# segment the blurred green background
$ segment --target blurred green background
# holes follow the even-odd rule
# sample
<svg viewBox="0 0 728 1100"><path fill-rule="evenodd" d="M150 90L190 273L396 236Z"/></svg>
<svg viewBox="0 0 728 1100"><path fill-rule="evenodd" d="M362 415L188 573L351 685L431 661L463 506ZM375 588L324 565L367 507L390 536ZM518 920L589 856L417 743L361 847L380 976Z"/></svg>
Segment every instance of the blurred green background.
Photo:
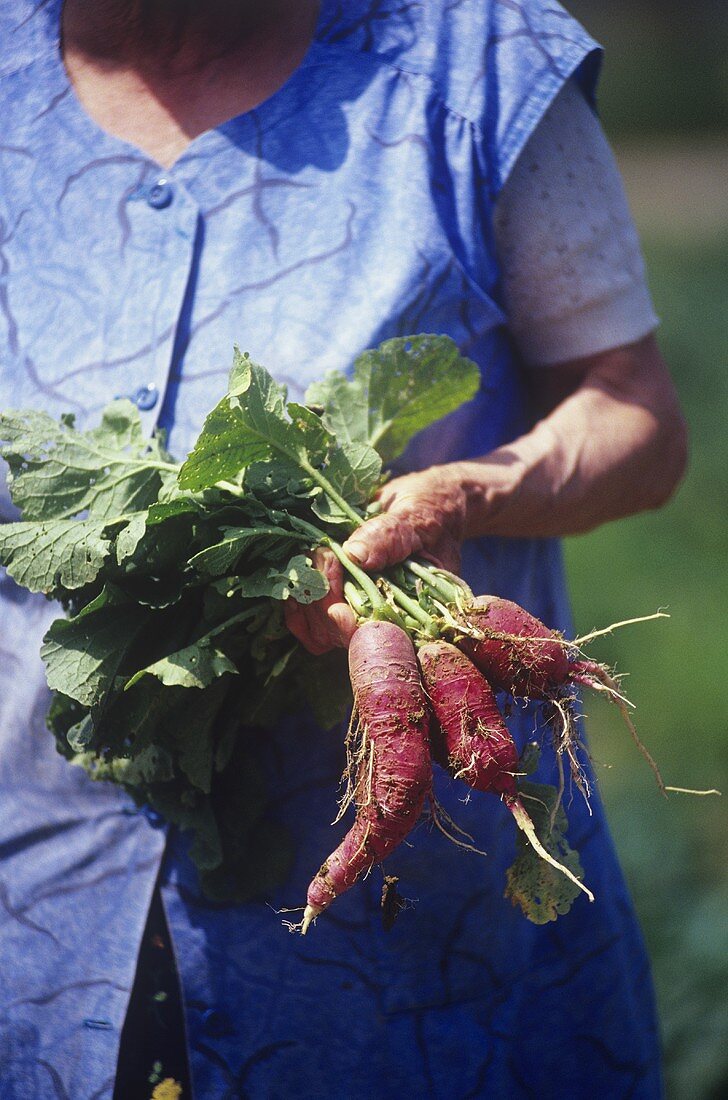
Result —
<svg viewBox="0 0 728 1100"><path fill-rule="evenodd" d="M661 1015L669 1096L675 1100L717 1100L728 1095L728 529L728 5L724 0L596 3L592 0L566 0L566 5L607 48L600 95L601 115L620 162L643 242L651 288L661 320L660 341L682 397L692 436L691 467L680 492L663 511L620 522L566 544L578 632L666 607L671 619L632 627L594 644L592 653L629 673L625 690L637 704L636 721L668 784L724 790L723 799L674 794L667 803L659 797L651 774L608 705L587 699L591 745L615 837L652 957Z"/></svg>

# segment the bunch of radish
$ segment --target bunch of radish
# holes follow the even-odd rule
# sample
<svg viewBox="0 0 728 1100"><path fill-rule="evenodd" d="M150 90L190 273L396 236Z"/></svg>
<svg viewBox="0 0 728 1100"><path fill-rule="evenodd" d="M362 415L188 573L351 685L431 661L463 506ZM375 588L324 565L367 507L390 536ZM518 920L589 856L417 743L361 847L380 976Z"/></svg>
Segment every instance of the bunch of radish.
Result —
<svg viewBox="0 0 728 1100"><path fill-rule="evenodd" d="M665 789L655 763L639 741L618 686L606 667L585 659L577 648L512 601L490 596L474 597L462 580L431 566L408 562L395 581L378 578L376 595L364 580L360 592L349 586L347 597L362 619L349 648L349 669L354 698L352 726L356 748L350 765L348 790L343 809L354 801L357 813L351 829L315 875L309 887L303 921L293 927L305 933L312 922L339 896L390 854L418 822L432 790L432 759L445 766L452 776L476 791L495 794L511 813L534 853L564 876L593 902L593 894L570 868L556 858L541 839L521 796L518 779L523 773L516 745L499 708L495 692L548 705L561 781L551 816L553 822L564 788L564 755L578 788L588 797L589 785L579 760L579 746L572 711L575 687L586 686L605 692L620 708L636 741L654 770L662 793Z"/></svg>
<svg viewBox="0 0 728 1100"><path fill-rule="evenodd" d="M320 726L331 728L345 719L351 698L345 667L307 653L285 628L285 601L306 605L328 596L328 579L313 566L316 549L329 548L345 570L344 596L359 621L349 653L354 705L347 744L349 757L341 813L355 805L355 823L312 881L301 930L402 842L429 806L433 822L460 844L467 838L438 805L432 791L432 760L474 791L499 797L518 825L516 861L507 873L507 896L540 924L563 913L585 887L578 855L569 848L561 799L569 776L587 800L591 791L572 703L579 687L597 689L618 706L639 746L626 701L608 669L588 659L579 648L597 634L569 641L508 600L473 594L462 580L429 563L410 560L378 576L365 573L342 549L354 532L381 508L380 489L413 439L473 399L486 409L480 369L441 333L396 337L362 353L347 371L331 371L310 386L301 405L268 371L236 348L227 391L208 415L194 446L181 464L168 453L162 433L149 439L135 406L122 398L107 406L97 427L77 427L71 414L56 419L35 409L0 411L0 457L8 464L10 492L22 519L0 526L0 561L16 584L60 602L64 611L50 626L41 650L53 699L47 719L61 753L95 780L117 782L140 806L148 805L190 835L190 856L199 869L201 889L216 901L245 901L265 894L284 879L290 858L288 840L261 820L262 792L252 733L309 703ZM555 748L557 787L528 782L533 758L520 757L498 706L504 696L541 704ZM399 909L392 875L386 875L384 904L386 920Z"/></svg>

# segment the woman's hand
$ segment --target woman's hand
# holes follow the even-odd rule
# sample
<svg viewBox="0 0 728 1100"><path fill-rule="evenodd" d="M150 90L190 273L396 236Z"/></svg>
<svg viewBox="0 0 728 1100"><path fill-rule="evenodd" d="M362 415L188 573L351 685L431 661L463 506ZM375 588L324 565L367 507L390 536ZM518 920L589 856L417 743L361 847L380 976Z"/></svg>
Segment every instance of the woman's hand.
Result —
<svg viewBox="0 0 728 1100"><path fill-rule="evenodd" d="M466 498L456 465L437 467L396 478L382 488L378 497L383 512L364 523L344 544L343 549L354 562L369 572L381 571L412 556L423 558L454 572L459 568L461 543L466 519ZM341 564L331 551L319 549L313 554L313 564L323 572L329 583L329 593L325 598L305 607L289 600L284 606L287 627L311 653L320 654L336 646L347 646L356 625L355 616L343 598L344 573Z"/></svg>
<svg viewBox="0 0 728 1100"><path fill-rule="evenodd" d="M460 562L460 547L465 529L467 501L457 464L434 467L394 479L380 490L378 498L382 511L353 533L344 544L344 551L366 571L381 571L412 556L424 558L450 571L457 572Z"/></svg>
<svg viewBox="0 0 728 1100"><path fill-rule="evenodd" d="M302 645L312 654L320 655L336 647L347 647L356 627L356 617L343 597L344 572L340 563L331 550L317 548L312 555L312 565L323 573L329 584L329 591L324 598L308 605L300 604L290 598L283 604L286 626Z"/></svg>

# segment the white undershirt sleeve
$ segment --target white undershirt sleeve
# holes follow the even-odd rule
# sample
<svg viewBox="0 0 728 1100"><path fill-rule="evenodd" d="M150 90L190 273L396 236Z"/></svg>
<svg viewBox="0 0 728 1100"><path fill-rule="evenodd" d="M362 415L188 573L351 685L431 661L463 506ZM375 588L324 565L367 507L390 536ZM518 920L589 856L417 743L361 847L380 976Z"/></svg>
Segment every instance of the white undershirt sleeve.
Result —
<svg viewBox="0 0 728 1100"><path fill-rule="evenodd" d="M497 201L494 217L496 243L502 274L504 300L511 330L523 357L530 366L546 366L569 361L633 342L653 331L658 322L646 283L643 258L616 161L599 123L577 87L570 81L558 94L524 148Z"/></svg>

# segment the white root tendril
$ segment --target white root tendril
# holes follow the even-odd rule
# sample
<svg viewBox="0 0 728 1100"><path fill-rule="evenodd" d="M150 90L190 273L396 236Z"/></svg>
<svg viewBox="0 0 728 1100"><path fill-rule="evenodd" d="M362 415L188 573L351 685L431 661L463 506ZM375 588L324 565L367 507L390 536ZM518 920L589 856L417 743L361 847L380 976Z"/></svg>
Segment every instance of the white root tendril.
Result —
<svg viewBox="0 0 728 1100"><path fill-rule="evenodd" d="M627 626L655 620L662 618L670 618L669 614L663 611L659 611L653 614L630 619L615 623L605 628L595 630L574 640L572 644L579 647L588 643L597 638L611 634L615 630Z"/></svg>
<svg viewBox="0 0 728 1100"><path fill-rule="evenodd" d="M609 698L616 702L618 700L631 709L636 711L636 705L623 694L614 688L611 688L600 682L589 682L586 680L581 680L577 677L574 677L574 682L584 684L595 691L607 694ZM614 678L615 686L618 679Z"/></svg>
<svg viewBox="0 0 728 1100"><path fill-rule="evenodd" d="M698 796L722 796L722 792L717 789L708 789L704 790L692 789L674 786L666 786L666 790L671 792L682 793Z"/></svg>
<svg viewBox="0 0 728 1100"><path fill-rule="evenodd" d="M575 700L573 696L551 699L550 703L554 712L551 719L554 746L559 772L559 794L551 815L553 823L564 793L563 755L568 758L571 778L584 799L590 816L592 812L590 801L591 789L588 777L578 758L578 750L586 751L576 732L572 706Z"/></svg>
<svg viewBox="0 0 728 1100"><path fill-rule="evenodd" d="M474 845L459 838L463 837L472 842L474 838L459 826L451 817L440 803L432 796L430 801L431 807L431 817L434 824L441 833L450 841L463 850L486 857L487 853Z"/></svg>
<svg viewBox="0 0 728 1100"><path fill-rule="evenodd" d="M516 801L506 800L506 804L511 811L517 823L538 855L561 872L581 890L585 893L592 903L595 899L593 893L565 866L553 857L542 844L538 837L532 821L525 808Z"/></svg>
<svg viewBox="0 0 728 1100"><path fill-rule="evenodd" d="M300 931L302 935L306 935L307 931L313 921L314 922L323 910L318 907L310 905L307 905L305 910L303 919L300 924L291 928L291 931Z"/></svg>
<svg viewBox="0 0 728 1100"><path fill-rule="evenodd" d="M562 804L565 790L565 775L562 754L557 751L555 755L557 767L558 781L559 779L556 798L550 814L549 831L552 833L555 827L557 814Z"/></svg>
<svg viewBox="0 0 728 1100"><path fill-rule="evenodd" d="M344 787L343 793L340 799L338 812L332 824L337 824L344 815L356 797L359 783L359 771L366 752L367 736L366 726L359 726L358 717L358 709L355 702L349 722L345 739L346 757L346 765L341 783Z"/></svg>
<svg viewBox="0 0 728 1100"><path fill-rule="evenodd" d="M573 682L585 685L593 689L606 691L611 700L618 708L635 744L653 772L659 789L662 795L667 798L667 791L658 766L639 736L629 713L627 702L618 689L618 684L603 666L590 661L582 673L573 676Z"/></svg>

